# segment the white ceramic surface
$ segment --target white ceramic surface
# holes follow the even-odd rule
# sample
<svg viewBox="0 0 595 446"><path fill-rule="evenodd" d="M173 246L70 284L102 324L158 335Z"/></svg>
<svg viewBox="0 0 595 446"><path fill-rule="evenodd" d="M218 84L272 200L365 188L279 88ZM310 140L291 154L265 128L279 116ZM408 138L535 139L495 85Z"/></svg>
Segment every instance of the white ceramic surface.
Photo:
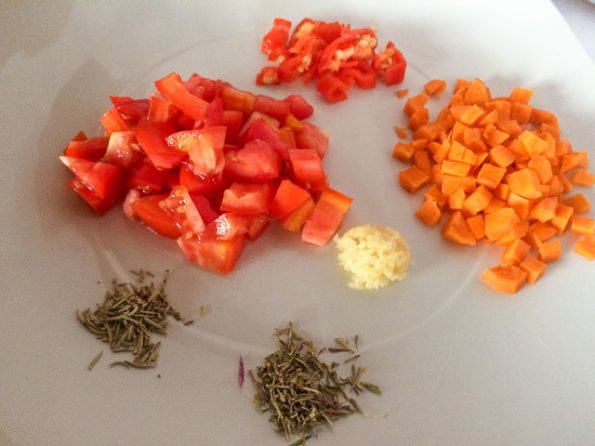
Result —
<svg viewBox="0 0 595 446"><path fill-rule="evenodd" d="M395 185L399 164L389 156L396 139L391 126L406 123L394 87L350 92L349 101L332 106L319 100L313 87L297 83L277 88L256 88L253 78L266 59L259 51L261 37L277 15L297 22L306 16L363 26L376 25L380 41L394 40L410 63L403 87L415 93L430 79L483 78L495 95L505 95L517 84L536 90L533 104L557 113L566 139L595 158L595 67L549 1L389 1L367 2L327 1L108 2L58 1L46 4L30 1L4 3L1 8L0 81L2 87L0 168L3 196L0 230L0 445L275 445L286 444L251 406L249 381L239 390L236 379L238 355L243 354L250 369L275 347L270 332L290 320L322 346L337 336L361 335L362 364L368 365L367 379L382 386L383 396L366 395L360 404L371 414L385 417L355 417L338 422L333 432L323 431L312 445L587 445L595 439L595 265L571 252L574 236L565 237L564 255L537 284L512 297L495 294L480 283L480 271L498 262L500 251L487 245L468 250L442 241L438 231L425 228L412 216L422 197L409 195ZM109 105L108 95L144 96L153 90L153 81L172 71L225 79L238 87L282 97L298 91L316 106L312 121L330 132L331 144L324 165L334 187L356 198L342 228L364 223L385 224L398 228L410 243L414 261L408 280L372 294L348 290L333 245L315 249L272 225L264 237L247 248L232 276L220 277L189 265L173 243L127 221L119 209L99 219L64 184L69 175L56 159L70 138L81 128L90 134L100 132L99 118ZM172 322L157 369L142 372L107 367L115 357L76 322L74 310L95 305L112 277L127 279L127 268L172 269L169 291L174 306L197 322L188 328ZM101 348L105 355L91 373L85 367ZM211 309L203 318L198 314L201 304ZM593 189L582 191L595 203Z"/></svg>

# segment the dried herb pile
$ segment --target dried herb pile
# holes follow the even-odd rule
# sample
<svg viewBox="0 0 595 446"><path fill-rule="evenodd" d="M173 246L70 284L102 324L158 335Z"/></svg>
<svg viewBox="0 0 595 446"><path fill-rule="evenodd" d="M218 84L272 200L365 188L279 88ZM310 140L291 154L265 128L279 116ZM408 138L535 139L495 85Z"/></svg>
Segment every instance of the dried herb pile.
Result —
<svg viewBox="0 0 595 446"><path fill-rule="evenodd" d="M325 349L318 350L313 343L294 331L293 324L289 322L288 326L275 332L279 349L265 358L264 364L248 372L257 390L253 397L256 408L260 411L270 413L269 419L274 425L275 430L283 433L288 442L294 434L300 438L291 445L301 445L316 432L318 427L325 424L332 428L334 421L357 412L363 413L354 397L366 390L376 394L382 393L377 385L360 380L365 369L352 363L350 376L340 377L337 370L340 364L334 361L329 364L318 358ZM335 341L340 347L327 349L331 353L349 352L352 356L344 363L356 360L359 356L347 341L338 337Z"/></svg>
<svg viewBox="0 0 595 446"><path fill-rule="evenodd" d="M77 316L80 322L101 341L108 343L111 350L115 352L129 352L133 353L133 359L113 362L111 366L118 365L142 369L154 367L158 358L161 345L160 341L155 343L151 342L151 333L165 334L168 323L167 316L172 316L179 321L185 321L180 313L173 309L166 298L165 287L169 274L167 270L159 286L147 279L155 276L151 273L143 270L131 271L136 277L136 283L118 283L115 279L112 283L112 289L107 291L103 302L96 310L86 309L82 313L77 311ZM89 366L90 370L98 358L95 358Z"/></svg>

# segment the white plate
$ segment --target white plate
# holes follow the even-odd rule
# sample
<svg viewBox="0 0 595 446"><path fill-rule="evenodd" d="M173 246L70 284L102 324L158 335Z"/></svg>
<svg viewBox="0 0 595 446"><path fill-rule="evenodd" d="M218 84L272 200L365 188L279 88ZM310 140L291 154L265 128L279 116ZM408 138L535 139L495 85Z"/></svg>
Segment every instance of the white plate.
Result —
<svg viewBox="0 0 595 446"><path fill-rule="evenodd" d="M382 386L383 396L366 395L360 404L376 418L353 417L338 422L334 431L323 431L313 445L587 444L595 439L595 266L571 252L575 237L566 237L563 260L549 266L546 276L512 297L494 294L479 282L480 271L498 262L499 250L488 246L465 250L442 241L438 230L424 228L412 215L422 197L409 195L395 185L399 164L389 156L396 139L391 125L406 123L394 87L350 92L349 101L331 106L319 100L313 87L299 84L267 89L254 86L254 76L265 61L259 41L277 15L297 22L306 16L363 26L376 25L381 43L392 39L410 62L404 87L415 93L431 78L445 78L451 87L457 78L482 77L495 95L506 95L516 84L536 90L533 105L556 112L566 139L594 157L595 68L551 4L546 1L477 1L323 2L269 2L52 2L52 6L22 2L3 5L0 80L3 89L0 156L2 173L0 340L0 443L11 445L165 445L285 445L264 417L252 409L249 381L239 390L236 377L238 356L243 354L250 369L275 347L270 332L290 320L322 346L337 336L360 335L367 379ZM410 243L414 260L409 279L372 294L348 290L332 244L322 249L308 246L273 225L262 239L248 247L233 274L223 278L187 264L175 244L126 221L119 209L97 219L82 201L63 186L69 175L56 158L79 128L91 134L99 132L99 118L109 105L108 95L145 96L153 90L153 81L172 71L222 78L241 88L282 97L296 91L316 105L312 121L330 132L331 142L325 166L333 186L356 199L342 228L364 223L385 224L398 228ZM172 269L169 293L174 306L197 322L188 328L172 322L157 369L140 372L107 367L115 357L76 322L73 312L99 302L112 277L127 279L127 269L141 267L157 271ZM106 354L91 373L85 367L101 348ZM201 304L211 309L203 318L198 315ZM593 189L583 191L595 203Z"/></svg>

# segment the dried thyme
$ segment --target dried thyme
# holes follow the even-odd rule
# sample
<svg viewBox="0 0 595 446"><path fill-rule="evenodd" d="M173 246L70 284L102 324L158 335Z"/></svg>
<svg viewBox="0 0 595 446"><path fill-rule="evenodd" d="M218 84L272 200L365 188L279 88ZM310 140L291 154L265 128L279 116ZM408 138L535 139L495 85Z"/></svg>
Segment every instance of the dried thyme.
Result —
<svg viewBox="0 0 595 446"><path fill-rule="evenodd" d="M165 334L168 323L167 316L173 316L176 320L185 321L180 313L173 309L169 303L165 291L168 275L167 270L161 283L157 287L153 281L147 280L155 276L151 273L143 270L131 271L136 277L135 283L118 283L115 279L112 283L112 289L106 292L103 303L93 312L89 309L77 313L78 320L100 340L109 344L111 350L115 352L132 352L134 359L114 362L109 367L117 365L141 369L154 367L159 356L160 342L155 343L151 342L151 333ZM102 355L98 355L89 365L90 370Z"/></svg>
<svg viewBox="0 0 595 446"><path fill-rule="evenodd" d="M269 419L273 424L276 431L283 433L287 442L295 435L299 438L291 445L303 445L310 436L315 435L319 426L328 425L331 429L335 421L357 412L362 413L361 409L356 401L348 392L359 393L366 390L379 395L381 390L374 384L361 382L361 376L365 369L354 364L351 368L351 376L340 377L337 370L339 363L335 362L328 364L318 357L325 349L318 350L312 342L294 331L293 326L290 322L288 326L275 332L279 349L266 357L263 364L248 372L256 390L253 399L256 409L270 414ZM355 353L346 340L338 338L334 341L341 346L341 351ZM334 352L329 347L328 352Z"/></svg>

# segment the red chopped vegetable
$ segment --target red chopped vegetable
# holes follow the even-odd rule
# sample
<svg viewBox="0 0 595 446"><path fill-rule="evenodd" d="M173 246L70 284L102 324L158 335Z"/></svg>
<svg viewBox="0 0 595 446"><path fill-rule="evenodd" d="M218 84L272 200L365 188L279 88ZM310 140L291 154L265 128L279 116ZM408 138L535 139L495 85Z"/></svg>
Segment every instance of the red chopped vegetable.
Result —
<svg viewBox="0 0 595 446"><path fill-rule="evenodd" d="M67 182L100 216L123 200L124 213L129 219L140 221L154 233L176 240L188 259L207 269L224 274L230 273L239 259L247 240L256 240L268 226L271 217L289 231L298 232L304 226L303 241L322 245L331 238L351 204L351 199L330 189L322 164L329 142L327 133L304 119L313 114L313 108L298 94L281 100L236 89L228 83L203 78L194 74L185 82L175 72L155 82L158 91L146 98L110 97L113 106L101 117L106 135L89 138L80 131L67 146L59 160L75 175ZM278 27L263 46L273 57L280 57L289 38L289 26L280 21ZM339 23L318 28L316 39L321 43L340 35Z"/></svg>
<svg viewBox="0 0 595 446"><path fill-rule="evenodd" d="M271 29L264 37L262 43L262 51L278 66L264 66L255 78L258 85L272 85L282 83L289 83L301 76L305 84L316 79L317 90L329 102L338 102L347 99L347 92L354 84L363 89L375 88L377 76L381 76L387 86L403 82L407 65L404 57L392 42L388 42L385 48L376 52L378 42L374 30L370 28L351 29L351 26L335 22L329 23L306 18L297 25L289 38L291 22L280 18L276 18Z"/></svg>

